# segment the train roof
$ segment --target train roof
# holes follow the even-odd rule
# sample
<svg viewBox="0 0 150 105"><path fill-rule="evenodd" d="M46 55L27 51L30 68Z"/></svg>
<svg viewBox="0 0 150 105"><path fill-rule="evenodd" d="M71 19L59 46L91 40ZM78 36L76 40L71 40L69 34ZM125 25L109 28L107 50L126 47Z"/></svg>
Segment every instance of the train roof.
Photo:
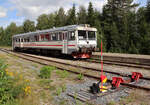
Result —
<svg viewBox="0 0 150 105"><path fill-rule="evenodd" d="M17 37L21 36L32 35L39 33L46 33L56 31L66 31L70 30L79 29L80 30L81 28L81 30L85 28L88 30L89 29L94 31L98 31L97 30L96 28L93 28L86 24L81 24L79 25L70 25L62 27L59 27L55 28L55 27L50 29L42 30L38 30L34 32L30 32L21 34L14 35L13 37Z"/></svg>

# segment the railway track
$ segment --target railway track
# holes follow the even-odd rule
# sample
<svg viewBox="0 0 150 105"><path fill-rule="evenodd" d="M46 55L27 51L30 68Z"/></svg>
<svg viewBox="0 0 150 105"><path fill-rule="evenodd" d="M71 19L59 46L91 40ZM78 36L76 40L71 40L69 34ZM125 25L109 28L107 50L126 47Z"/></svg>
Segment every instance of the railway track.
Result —
<svg viewBox="0 0 150 105"><path fill-rule="evenodd" d="M107 60L103 60L104 65L105 64L112 65L124 66L128 67L139 68L147 70L150 70L150 65L146 64L130 63L119 61L115 61ZM100 63L101 61L100 60L100 56L98 60L98 58L94 58L83 60L82 61L96 63Z"/></svg>
<svg viewBox="0 0 150 105"><path fill-rule="evenodd" d="M2 49L0 49L0 50L9 54L10 54L20 57L18 58L23 58L23 59L31 61L37 63L44 65L45 65L55 66L52 63L59 64L66 66L75 67L77 70L77 68L80 69L84 69L94 71L101 72L99 71L101 70L97 69L86 67L75 65L70 64L62 62L52 60L48 59L38 56L28 54L20 53L15 53L8 50ZM98 80L101 78L99 76L95 76L90 74L88 74L84 72L72 70L68 67L69 68L65 68L66 71L76 74L82 74L87 77L90 78L92 78ZM121 85L132 88L136 88L145 90L150 91L150 88L149 87L139 86L134 84L122 83L121 84ZM127 77L132 76L129 74L124 74L116 72L108 71L109 70L104 70L104 72L105 72L113 74L122 76ZM55 65L56 69L57 68L61 70L64 70L64 68L60 67L60 65ZM148 80L150 80L150 78L146 77L142 77L141 79ZM112 80L108 80L108 82L112 82Z"/></svg>

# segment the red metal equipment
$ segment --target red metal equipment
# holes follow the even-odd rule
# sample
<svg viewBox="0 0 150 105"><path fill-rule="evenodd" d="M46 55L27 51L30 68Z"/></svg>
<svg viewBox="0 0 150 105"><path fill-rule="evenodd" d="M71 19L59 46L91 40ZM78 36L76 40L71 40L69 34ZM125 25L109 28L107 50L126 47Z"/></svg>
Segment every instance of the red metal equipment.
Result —
<svg viewBox="0 0 150 105"><path fill-rule="evenodd" d="M91 53L72 53L73 58L90 58L91 57Z"/></svg>
<svg viewBox="0 0 150 105"><path fill-rule="evenodd" d="M123 77L112 77L112 86L113 88L117 88L121 85L119 84L124 82L125 81L121 78Z"/></svg>
<svg viewBox="0 0 150 105"><path fill-rule="evenodd" d="M136 81L137 82L141 76L142 78L143 76L141 73L137 72L132 72L132 76L131 77L132 81Z"/></svg>

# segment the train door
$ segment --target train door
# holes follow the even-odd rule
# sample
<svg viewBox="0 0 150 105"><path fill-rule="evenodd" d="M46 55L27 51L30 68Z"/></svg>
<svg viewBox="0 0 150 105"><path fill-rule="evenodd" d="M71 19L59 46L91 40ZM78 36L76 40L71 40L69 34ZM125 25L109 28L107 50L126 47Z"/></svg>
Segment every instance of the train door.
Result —
<svg viewBox="0 0 150 105"><path fill-rule="evenodd" d="M20 46L22 49L23 45L23 38L20 38Z"/></svg>
<svg viewBox="0 0 150 105"><path fill-rule="evenodd" d="M12 37L12 49L14 50L16 42L16 38Z"/></svg>
<svg viewBox="0 0 150 105"><path fill-rule="evenodd" d="M19 47L21 47L21 38L19 38L19 42L18 43Z"/></svg>
<svg viewBox="0 0 150 105"><path fill-rule="evenodd" d="M67 54L68 52L68 32L63 32L63 48L62 53Z"/></svg>

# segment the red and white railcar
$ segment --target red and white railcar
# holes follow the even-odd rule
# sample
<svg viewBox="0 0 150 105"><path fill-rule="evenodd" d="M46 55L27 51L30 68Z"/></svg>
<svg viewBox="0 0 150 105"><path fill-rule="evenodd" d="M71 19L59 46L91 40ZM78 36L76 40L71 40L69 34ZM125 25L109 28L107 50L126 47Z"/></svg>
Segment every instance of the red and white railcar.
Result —
<svg viewBox="0 0 150 105"><path fill-rule="evenodd" d="M15 35L13 37L13 42L12 44L13 50L38 50L43 52L44 51L51 53L59 53L72 55L75 58L90 58L93 50L94 51L96 49L97 45L97 40L96 33L97 29L96 28L88 27L90 26L85 24L83 25L72 25L61 27L38 31Z"/></svg>

